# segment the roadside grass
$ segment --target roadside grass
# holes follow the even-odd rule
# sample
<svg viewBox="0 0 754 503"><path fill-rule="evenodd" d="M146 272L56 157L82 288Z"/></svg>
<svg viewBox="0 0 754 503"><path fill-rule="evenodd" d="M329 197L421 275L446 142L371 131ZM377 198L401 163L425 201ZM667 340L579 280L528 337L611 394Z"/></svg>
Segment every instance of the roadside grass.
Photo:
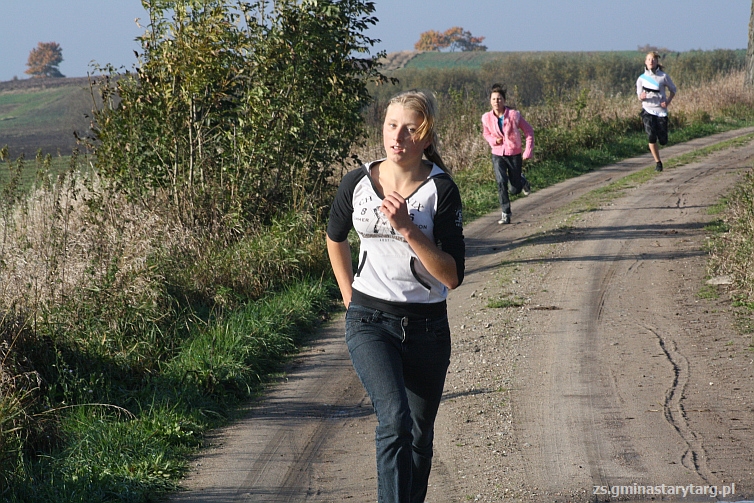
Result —
<svg viewBox="0 0 754 503"><path fill-rule="evenodd" d="M725 211L727 207L728 201L727 197L724 196L715 203L708 208L707 213L711 215L717 215L721 214Z"/></svg>
<svg viewBox="0 0 754 503"><path fill-rule="evenodd" d="M703 284L697 294L697 296L702 299L713 300L719 299L720 295L717 287L713 285Z"/></svg>
<svg viewBox="0 0 754 503"><path fill-rule="evenodd" d="M710 255L707 274L711 277L727 275L732 278L731 296L734 306L744 309L749 316L754 310L754 173L750 167L742 182L732 189L730 193L715 206L715 213L718 217L709 230L712 235L707 248Z"/></svg>
<svg viewBox="0 0 754 503"><path fill-rule="evenodd" d="M734 318L734 327L741 336L749 336L748 351L754 351L754 171L750 165L744 179L726 195L708 209L708 213L717 217L704 228L710 234L704 250L708 253L707 278L728 277L732 284L720 285L704 285L698 295L703 298L719 299L724 292L730 303ZM747 135L736 140L735 145L750 141L753 135Z"/></svg>
<svg viewBox="0 0 754 503"><path fill-rule="evenodd" d="M76 405L64 405L40 414L57 416L59 423L59 435L66 441L34 463L23 465L12 488L6 487L4 502L57 501L84 503L96 501L150 501L176 488L181 476L187 472L187 457L201 446L203 434L233 419L241 409L240 405L260 392L281 367L309 338L329 307L334 287L332 282L310 278L246 305L241 309L194 327L174 357L164 361L160 372L142 375L143 382L105 382L107 378L102 371L87 375L82 368L63 369L68 376L58 376L57 387L76 388L93 399L89 404L79 397Z"/></svg>

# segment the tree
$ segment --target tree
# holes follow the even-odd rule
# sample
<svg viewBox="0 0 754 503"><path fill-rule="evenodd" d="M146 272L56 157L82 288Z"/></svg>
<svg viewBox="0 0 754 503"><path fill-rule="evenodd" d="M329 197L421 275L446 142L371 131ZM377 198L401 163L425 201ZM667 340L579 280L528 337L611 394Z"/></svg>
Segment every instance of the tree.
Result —
<svg viewBox="0 0 754 503"><path fill-rule="evenodd" d="M438 51L449 46L447 39L444 34L434 30L430 30L420 34L420 38L418 42L415 43L415 50L420 51Z"/></svg>
<svg viewBox="0 0 754 503"><path fill-rule="evenodd" d="M475 37L469 32L460 27L453 27L446 31L444 34L448 41L451 53L457 49L464 52L469 51L486 51L487 47L481 44L485 37Z"/></svg>
<svg viewBox="0 0 754 503"><path fill-rule="evenodd" d="M745 81L746 85L750 87L754 87L754 0L752 2L752 7L750 17L748 37L748 46L746 58Z"/></svg>
<svg viewBox="0 0 754 503"><path fill-rule="evenodd" d="M170 194L180 214L191 224L222 225L239 231L289 210L320 211L329 199L330 179L338 163L349 158L351 144L364 137L360 112L371 100L367 87L369 81L382 79L378 62L384 53L364 57L375 41L362 34L375 21L373 2L357 0L276 0L271 9L269 0L143 0L151 18L146 33L138 39L143 49L135 76L127 75L109 79L103 90L105 107L95 113L94 147L99 171L118 183L125 192L148 203L152 190Z"/></svg>
<svg viewBox="0 0 754 503"><path fill-rule="evenodd" d="M439 51L448 47L451 52L456 50L465 51L486 51L487 47L481 44L485 37L475 37L469 32L460 27L452 27L443 33L433 30L421 33L419 41L415 45L415 50L426 51Z"/></svg>
<svg viewBox="0 0 754 503"><path fill-rule="evenodd" d="M27 63L28 69L24 72L34 77L64 77L57 67L63 61L62 50L59 44L55 42L39 42L37 47L30 52Z"/></svg>

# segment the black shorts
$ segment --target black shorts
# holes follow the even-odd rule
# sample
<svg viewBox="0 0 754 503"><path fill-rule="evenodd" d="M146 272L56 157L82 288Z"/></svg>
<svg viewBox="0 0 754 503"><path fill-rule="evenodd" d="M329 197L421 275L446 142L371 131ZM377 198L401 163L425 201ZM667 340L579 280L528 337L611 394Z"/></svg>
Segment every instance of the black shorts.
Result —
<svg viewBox="0 0 754 503"><path fill-rule="evenodd" d="M642 116L643 125L648 137L648 143L653 144L658 142L662 145L666 145L668 141L668 116L660 117L643 111Z"/></svg>

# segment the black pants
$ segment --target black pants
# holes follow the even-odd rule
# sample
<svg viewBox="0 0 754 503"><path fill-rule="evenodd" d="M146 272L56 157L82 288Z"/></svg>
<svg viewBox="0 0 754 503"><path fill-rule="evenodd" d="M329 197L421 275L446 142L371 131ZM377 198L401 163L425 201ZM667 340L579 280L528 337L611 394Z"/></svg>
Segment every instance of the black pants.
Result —
<svg viewBox="0 0 754 503"><path fill-rule="evenodd" d="M642 112L642 118L643 124L648 137L648 144L660 143L660 145L666 145L668 141L668 116L662 117L647 113L648 112Z"/></svg>
<svg viewBox="0 0 754 503"><path fill-rule="evenodd" d="M497 184L499 200L502 212L511 215L510 195L515 195L521 192L526 187L528 191L528 182L522 174L522 154L507 156L500 156L492 154L493 169ZM510 184L510 194L509 191L509 182Z"/></svg>

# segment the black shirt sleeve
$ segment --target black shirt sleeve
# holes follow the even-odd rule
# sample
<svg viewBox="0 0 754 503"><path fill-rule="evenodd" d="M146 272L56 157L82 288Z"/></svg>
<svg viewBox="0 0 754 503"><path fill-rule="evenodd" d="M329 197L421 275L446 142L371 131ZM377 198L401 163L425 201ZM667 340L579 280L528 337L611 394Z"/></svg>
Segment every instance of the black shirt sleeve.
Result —
<svg viewBox="0 0 754 503"><path fill-rule="evenodd" d="M458 188L449 176L444 175L435 178L438 190L438 207L434 224L434 235L437 246L443 251L451 255L455 259L459 285L463 282L465 271L465 244L463 232L462 203Z"/></svg>
<svg viewBox="0 0 754 503"><path fill-rule="evenodd" d="M327 234L330 239L335 242L342 242L346 240L349 232L353 226L352 216L353 210L353 196L354 190L357 184L365 174L365 170L363 166L360 168L352 171L346 174L342 179L333 202L331 206L327 229Z"/></svg>

